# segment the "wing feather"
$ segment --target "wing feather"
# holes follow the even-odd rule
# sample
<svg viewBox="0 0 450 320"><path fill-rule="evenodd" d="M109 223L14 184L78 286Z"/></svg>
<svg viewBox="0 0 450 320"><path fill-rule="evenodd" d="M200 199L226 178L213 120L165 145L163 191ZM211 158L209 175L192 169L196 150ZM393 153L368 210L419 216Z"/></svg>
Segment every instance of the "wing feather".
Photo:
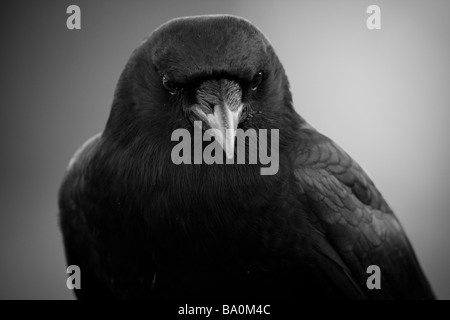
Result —
<svg viewBox="0 0 450 320"><path fill-rule="evenodd" d="M322 231L328 244L322 246L323 253L330 256L330 247L342 260L349 273L349 277L369 298L390 299L432 299L434 296L403 229L391 209L366 173L353 159L331 140L307 125L299 131L299 142L296 150L295 167L295 176L299 188L309 200L311 221L318 221L317 228ZM377 265L381 268L382 290L369 290L366 285L368 275L365 270L371 265Z"/></svg>

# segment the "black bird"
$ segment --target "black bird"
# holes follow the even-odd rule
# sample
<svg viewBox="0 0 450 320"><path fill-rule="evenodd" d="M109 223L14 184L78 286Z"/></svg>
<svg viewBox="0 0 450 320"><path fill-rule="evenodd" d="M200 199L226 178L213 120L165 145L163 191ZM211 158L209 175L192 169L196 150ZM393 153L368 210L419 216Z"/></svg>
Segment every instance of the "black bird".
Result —
<svg viewBox="0 0 450 320"><path fill-rule="evenodd" d="M314 129L294 110L287 76L272 46L263 34L247 20L232 16L218 15L181 18L170 21L155 30L133 53L119 79L109 119L103 132L89 140L73 157L59 192L60 220L68 265L79 265L81 272L81 289L75 291L78 298L154 299L195 298L355 299L434 299L433 294L404 231L385 200L361 167L331 140ZM179 128L194 134L195 121L201 121L203 129L214 128L227 135L223 138L216 136L222 155L231 160L237 152L234 129L255 129L260 138L263 129L279 131L278 153L279 165L275 174L261 175L262 161L251 163L247 148L245 164L174 163L172 151L179 141L172 141L172 133ZM381 289L369 289L367 268L372 265L379 266ZM277 144L273 134L267 138L270 146Z"/></svg>

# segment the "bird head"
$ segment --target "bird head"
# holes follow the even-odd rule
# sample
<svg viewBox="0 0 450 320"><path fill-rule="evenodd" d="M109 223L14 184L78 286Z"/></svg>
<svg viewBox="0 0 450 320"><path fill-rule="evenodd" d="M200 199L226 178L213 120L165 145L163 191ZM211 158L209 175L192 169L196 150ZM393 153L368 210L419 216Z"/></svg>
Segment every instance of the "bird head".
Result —
<svg viewBox="0 0 450 320"><path fill-rule="evenodd" d="M215 137L223 148L227 157L233 157L236 128L271 129L279 126L280 109L291 105L289 86L284 70L271 45L262 32L245 19L227 15L211 15L180 18L167 22L157 29L135 50L122 74L117 87L111 115L105 133L111 132L117 136L132 138L132 129L146 132L152 137L170 136L170 132L179 128L192 129L195 123L202 123L202 129L214 129L221 133Z"/></svg>

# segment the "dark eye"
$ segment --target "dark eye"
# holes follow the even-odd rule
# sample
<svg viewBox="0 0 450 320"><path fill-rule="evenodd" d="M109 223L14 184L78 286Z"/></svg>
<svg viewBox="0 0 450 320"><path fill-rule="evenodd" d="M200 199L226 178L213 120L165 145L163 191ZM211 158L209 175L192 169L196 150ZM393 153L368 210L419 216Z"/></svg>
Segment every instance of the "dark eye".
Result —
<svg viewBox="0 0 450 320"><path fill-rule="evenodd" d="M162 81L162 83L165 89L172 95L176 94L177 90L176 84L173 81L169 80L166 76L163 76Z"/></svg>
<svg viewBox="0 0 450 320"><path fill-rule="evenodd" d="M258 72L252 80L251 85L251 90L254 91L259 87L262 82L263 78L263 72Z"/></svg>

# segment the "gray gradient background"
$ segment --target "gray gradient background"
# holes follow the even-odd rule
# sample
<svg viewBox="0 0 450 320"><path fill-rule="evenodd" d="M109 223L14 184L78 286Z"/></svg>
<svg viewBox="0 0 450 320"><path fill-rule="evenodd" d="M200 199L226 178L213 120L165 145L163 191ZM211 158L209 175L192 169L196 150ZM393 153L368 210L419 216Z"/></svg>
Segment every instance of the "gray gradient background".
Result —
<svg viewBox="0 0 450 320"><path fill-rule="evenodd" d="M147 34L164 22L178 16L212 13L230 13L245 17L253 22L268 36L285 66L291 83L296 109L319 130L331 137L353 156L370 174L400 219L438 296L450 299L450 237L447 230L450 225L450 154L449 150L450 90L450 1L364 1L233 1L157 2L147 1L77 1L2 2L1 22L0 201L0 299L72 299L73 295L65 286L65 260L57 217L57 191L66 166L74 151L90 136L102 130L107 119L117 79L131 52ZM69 31L66 27L66 7L77 3L82 9L82 31ZM382 12L382 31L369 31L366 27L366 8L371 4L380 5Z"/></svg>

